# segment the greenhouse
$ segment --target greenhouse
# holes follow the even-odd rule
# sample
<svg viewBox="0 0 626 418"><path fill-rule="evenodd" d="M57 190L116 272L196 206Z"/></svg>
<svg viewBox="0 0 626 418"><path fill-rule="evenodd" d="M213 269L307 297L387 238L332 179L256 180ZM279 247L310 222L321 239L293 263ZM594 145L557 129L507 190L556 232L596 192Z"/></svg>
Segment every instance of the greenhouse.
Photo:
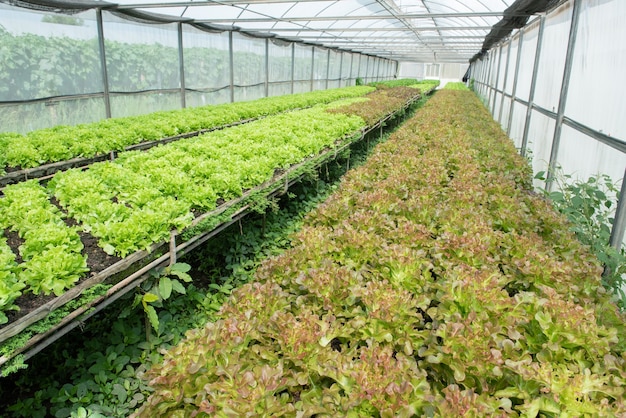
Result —
<svg viewBox="0 0 626 418"><path fill-rule="evenodd" d="M626 101L619 78L626 63L626 2L617 0L0 0L0 415L4 417L488 417L626 417L626 253L623 247L626 225Z"/></svg>

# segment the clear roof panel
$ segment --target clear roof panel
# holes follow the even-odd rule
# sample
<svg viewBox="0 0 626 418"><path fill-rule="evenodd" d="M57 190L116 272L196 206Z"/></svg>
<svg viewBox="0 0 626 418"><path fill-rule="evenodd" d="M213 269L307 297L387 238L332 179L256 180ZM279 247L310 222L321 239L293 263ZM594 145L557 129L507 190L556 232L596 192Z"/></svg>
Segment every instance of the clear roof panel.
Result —
<svg viewBox="0 0 626 418"><path fill-rule="evenodd" d="M484 39L494 25L501 20L504 12L515 0L302 0L298 1L274 0L195 0L119 0L118 4L122 7L192 19L201 22L239 28L243 30L273 34L278 37L301 40L307 42L371 54L401 61L436 62L466 62L480 50Z"/></svg>

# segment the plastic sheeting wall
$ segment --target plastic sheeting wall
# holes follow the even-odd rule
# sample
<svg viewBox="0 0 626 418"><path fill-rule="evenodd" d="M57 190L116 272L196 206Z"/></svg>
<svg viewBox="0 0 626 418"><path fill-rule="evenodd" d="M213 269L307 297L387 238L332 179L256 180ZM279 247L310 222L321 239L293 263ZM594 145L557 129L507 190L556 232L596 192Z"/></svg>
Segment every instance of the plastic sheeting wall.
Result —
<svg viewBox="0 0 626 418"><path fill-rule="evenodd" d="M396 65L395 61L277 39L250 36L239 32L219 32L201 29L184 23L135 22L127 20L105 10L89 10L71 16L31 10L0 4L0 132L14 131L23 133L45 127L92 122L107 117L127 116L177 108L213 104L351 85L359 79L367 82L393 78Z"/></svg>
<svg viewBox="0 0 626 418"><path fill-rule="evenodd" d="M622 24L626 12L626 2L618 0L577 0L576 7L572 0L533 22L490 51L487 58L472 63L471 75L474 89L520 150L531 159L535 172L551 170L554 175L569 174L575 179L585 180L604 173L617 182L622 181L626 166L626 126L624 119L626 100L621 88L623 71L626 66L626 25ZM556 182L546 183L536 180L536 187L549 188L556 187ZM571 52L568 60L568 46L573 21Z"/></svg>

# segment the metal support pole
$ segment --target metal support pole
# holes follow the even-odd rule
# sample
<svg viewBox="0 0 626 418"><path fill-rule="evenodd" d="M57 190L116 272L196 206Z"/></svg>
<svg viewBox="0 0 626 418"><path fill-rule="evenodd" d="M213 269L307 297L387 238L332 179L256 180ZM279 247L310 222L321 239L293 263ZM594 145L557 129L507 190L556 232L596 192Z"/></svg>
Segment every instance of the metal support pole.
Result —
<svg viewBox="0 0 626 418"><path fill-rule="evenodd" d="M343 73L343 62L344 54L343 52L339 52L340 56L340 63L339 80L338 87L340 88L342 83Z"/></svg>
<svg viewBox="0 0 626 418"><path fill-rule="evenodd" d="M554 172L556 169L558 155L563 123L563 119L566 105L574 53L580 12L580 0L573 0L572 20L570 29L563 78L560 95L557 115L554 134L552 144L548 169L546 179L546 190L551 192L553 181Z"/></svg>
<svg viewBox="0 0 626 418"><path fill-rule="evenodd" d="M185 75L184 58L183 41L183 37L182 22L179 22L177 26L178 26L178 37L179 67L180 85L181 103L181 107L184 108L186 107L186 94Z"/></svg>
<svg viewBox="0 0 626 418"><path fill-rule="evenodd" d="M367 78L368 78L369 64L369 56L366 56L366 67L364 79L363 81L365 85L366 84L368 83Z"/></svg>
<svg viewBox="0 0 626 418"><path fill-rule="evenodd" d="M267 97L269 96L269 40L267 37L265 40L265 71L264 92L264 96Z"/></svg>
<svg viewBox="0 0 626 418"><path fill-rule="evenodd" d="M545 16L541 16L538 34L537 45L535 55L532 78L530 88L528 104L525 121L521 148L520 150L520 154L525 157L528 141L529 129L534 102L534 98L536 87L537 77L540 58L542 47L543 37L545 25Z"/></svg>
<svg viewBox="0 0 626 418"><path fill-rule="evenodd" d="M507 57L505 67L505 71L503 83L501 100L498 118L498 123L502 126L502 115L503 111L506 87L508 80L508 75L510 59L511 51L513 41L514 40L510 39L507 48Z"/></svg>
<svg viewBox="0 0 626 418"><path fill-rule="evenodd" d="M234 102L234 62L233 39L233 31L229 31L229 55L230 77L230 103Z"/></svg>
<svg viewBox="0 0 626 418"><path fill-rule="evenodd" d="M106 60L103 26L102 13L102 9L98 8L96 11L97 24L98 40L100 60L102 77L103 87L103 95L105 107L105 112L106 118L111 118L111 109L109 88L108 75Z"/></svg>
<svg viewBox="0 0 626 418"><path fill-rule="evenodd" d="M291 94L295 93L294 92L294 88L295 70L295 43L291 43L292 48L291 65Z"/></svg>
<svg viewBox="0 0 626 418"><path fill-rule="evenodd" d="M330 49L328 49L327 52L327 63L326 74L325 89L329 89L328 88L330 73Z"/></svg>
<svg viewBox="0 0 626 418"><path fill-rule="evenodd" d="M507 125L507 136L511 136L511 128L514 109L514 106L517 88L518 79L520 66L521 54L523 42L524 33L524 29L522 29L519 34L518 42L518 46L515 71L514 76L510 105L509 111L509 115Z"/></svg>
<svg viewBox="0 0 626 418"><path fill-rule="evenodd" d="M312 52L311 57L311 66L310 85L310 91L313 91L315 67L315 47L311 47Z"/></svg>
<svg viewBox="0 0 626 418"><path fill-rule="evenodd" d="M351 80L353 75L353 68L354 54L352 53L350 53L350 71L349 80ZM347 84L350 85L350 83Z"/></svg>
<svg viewBox="0 0 626 418"><path fill-rule="evenodd" d="M491 113L495 120L495 109L497 94L499 79L501 62L502 54L502 46L500 46L499 49L498 60L496 72L496 77L495 84L493 87L493 103L491 111Z"/></svg>
<svg viewBox="0 0 626 418"><path fill-rule="evenodd" d="M618 251L621 249L622 244L626 227L626 170L623 178L615 215L613 226L611 232L609 244Z"/></svg>

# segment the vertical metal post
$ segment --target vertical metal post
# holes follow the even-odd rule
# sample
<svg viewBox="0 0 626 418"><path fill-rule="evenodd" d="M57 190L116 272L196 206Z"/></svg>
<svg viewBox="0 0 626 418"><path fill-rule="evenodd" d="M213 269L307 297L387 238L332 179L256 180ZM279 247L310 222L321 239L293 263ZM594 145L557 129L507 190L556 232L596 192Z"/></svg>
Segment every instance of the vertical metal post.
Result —
<svg viewBox="0 0 626 418"><path fill-rule="evenodd" d="M229 31L229 55L230 77L230 103L234 102L234 62L233 39L233 30Z"/></svg>
<svg viewBox="0 0 626 418"><path fill-rule="evenodd" d="M366 84L368 83L367 78L368 80L369 64L369 56L366 56L366 67L364 80L363 80L365 85Z"/></svg>
<svg viewBox="0 0 626 418"><path fill-rule="evenodd" d="M498 123L502 126L502 116L504 104L505 95L506 91L506 87L508 80L508 75L510 59L511 51L513 40L509 38L509 42L507 48L507 57L505 67L505 71L503 83L501 100L498 118Z"/></svg>
<svg viewBox="0 0 626 418"><path fill-rule="evenodd" d="M102 9L98 8L96 11L97 24L98 40L100 60L102 77L103 87L103 95L105 107L105 112L106 118L111 118L111 110L110 97L107 66L106 59L103 26L102 13Z"/></svg>
<svg viewBox="0 0 626 418"><path fill-rule="evenodd" d="M626 227L626 169L622 182L614 220L613 226L611 232L609 244L618 251L621 249L622 244Z"/></svg>
<svg viewBox="0 0 626 418"><path fill-rule="evenodd" d="M519 34L518 42L518 46L515 71L514 73L514 77L510 104L508 121L507 124L507 136L509 136L510 138L512 121L514 109L519 72L520 67L521 53L523 44L524 30L523 28Z"/></svg>
<svg viewBox="0 0 626 418"><path fill-rule="evenodd" d="M496 77L495 84L493 87L493 103L491 111L491 113L495 120L495 107L497 99L498 86L499 80L501 62L502 54L502 46L500 46L499 49L498 60L496 72Z"/></svg>
<svg viewBox="0 0 626 418"><path fill-rule="evenodd" d="M269 96L269 38L265 38L265 71L264 92L264 96L267 97Z"/></svg>
<svg viewBox="0 0 626 418"><path fill-rule="evenodd" d="M491 100L491 92L492 94L491 85L491 76L492 70L495 60L494 56L492 56L496 54L490 52L488 59L488 63L486 67L485 82L485 96L487 100L486 108L489 108L489 104Z"/></svg>
<svg viewBox="0 0 626 418"><path fill-rule="evenodd" d="M291 67L291 94L295 93L294 92L294 88L295 70L295 42L290 45L292 46Z"/></svg>
<svg viewBox="0 0 626 418"><path fill-rule="evenodd" d="M350 71L349 80L351 80L353 75L353 68L354 54L352 53L350 53ZM350 83L347 84L350 85Z"/></svg>
<svg viewBox="0 0 626 418"><path fill-rule="evenodd" d="M311 57L311 66L310 85L310 91L313 91L314 82L315 66L315 48L313 45L311 48L312 52Z"/></svg>
<svg viewBox="0 0 626 418"><path fill-rule="evenodd" d="M559 100L558 109L548 168L546 179L546 190L551 192L553 181L554 172L556 168L562 130L564 114L566 105L574 53L580 12L580 0L573 0L572 20L569 35L563 78Z"/></svg>
<svg viewBox="0 0 626 418"><path fill-rule="evenodd" d="M186 107L186 98L185 73L184 58L183 41L183 37L182 22L179 22L177 26L178 26L178 37L179 67L180 85L181 103L181 107L184 108Z"/></svg>
<svg viewBox="0 0 626 418"><path fill-rule="evenodd" d="M338 87L340 88L342 83L343 73L343 62L344 54L341 50L341 52L339 52L340 56L340 63L339 80Z"/></svg>
<svg viewBox="0 0 626 418"><path fill-rule="evenodd" d="M326 74L325 89L329 89L328 88L330 73L330 49L328 49L327 52L327 63Z"/></svg>
<svg viewBox="0 0 626 418"><path fill-rule="evenodd" d="M533 107L534 107L534 98L536 86L538 70L543 40L543 36L545 25L545 16L541 16L539 29L537 38L537 44L533 68L533 73L530 88L528 104L525 121L521 148L520 150L520 154L525 157L528 141L529 129Z"/></svg>

